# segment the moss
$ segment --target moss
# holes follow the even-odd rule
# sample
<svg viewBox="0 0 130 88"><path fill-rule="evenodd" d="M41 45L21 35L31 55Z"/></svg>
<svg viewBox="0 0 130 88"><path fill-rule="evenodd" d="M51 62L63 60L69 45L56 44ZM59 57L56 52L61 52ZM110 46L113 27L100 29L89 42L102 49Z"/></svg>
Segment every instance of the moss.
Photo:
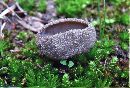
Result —
<svg viewBox="0 0 130 88"><path fill-rule="evenodd" d="M86 6L86 5L90 4L91 0L79 0L81 1L77 0L63 0L65 1L61 0L56 0L57 6L57 11L59 15L65 15L67 17L74 17L79 16L82 12L82 10L84 10ZM64 6L63 4L64 2Z"/></svg>
<svg viewBox="0 0 130 88"><path fill-rule="evenodd" d="M120 23L124 24L125 25L129 25L130 23L130 17L128 13L125 13L121 15L121 17L120 15L118 19Z"/></svg>
<svg viewBox="0 0 130 88"><path fill-rule="evenodd" d="M46 8L46 5L45 0L40 0L37 6L37 10L41 12L45 12Z"/></svg>
<svg viewBox="0 0 130 88"><path fill-rule="evenodd" d="M111 87L128 87L129 71L128 56L129 34L125 29L127 29L128 25L128 17L127 12L125 13L120 12L121 8L127 10L128 4L129 4L129 0L109 0L111 1L106 1L106 8L112 7L110 6L116 7L111 10L110 8L110 13L106 10L108 18L113 18L105 20L106 24L104 28L105 30L104 34L106 35L102 38L100 38L90 50L89 52L81 54L66 60L66 63L59 63L63 61L54 61L44 56L41 56L37 47L35 40L34 34L29 32L17 30L10 30L14 32L8 32L4 30L3 33L5 34L5 38L2 40L0 40L0 48L1 52L0 57L0 87L33 87L54 88L52 87L60 88L79 87L86 88L90 88L94 87L98 88ZM81 8L81 4L80 3L85 1L83 0L56 0L58 7L62 8L63 12L58 14L60 15L64 15L67 17L80 17L80 15L85 7L80 11L76 8ZM90 4L87 8L86 14L90 13L89 14L90 16L84 15L85 19L86 17L91 19L92 15L92 20L94 20L98 17L96 13L97 7L97 1L95 0L96 3L90 3ZM9 51L15 48L15 47L19 48L21 52L11 52ZM97 30L97 36L98 38L100 20L99 22L98 20L98 24L95 26ZM19 46L14 42L20 41L18 40L22 41L23 46ZM28 9L34 11L35 11L37 7L35 5L33 10L32 6L26 9ZM33 1L29 0L22 0L20 1L31 2L33 7ZM103 3L101 1L100 6L101 10L102 10ZM100 10L101 16L102 17L104 13L104 12ZM71 64L69 68L67 62ZM24 6L25 3L26 8L26 2L21 5ZM112 4L107 3L112 1ZM76 4L72 6L71 5L72 3ZM120 30L122 31L116 31L116 29ZM73 9L69 10L65 8ZM119 19L113 19L117 17ZM115 50L115 46L117 49L119 50ZM86 1L90 1L91 0L84 0ZM104 21L101 21L101 25L102 23ZM93 19L93 15L94 13L94 17ZM118 47L119 44L119 49Z"/></svg>
<svg viewBox="0 0 130 88"><path fill-rule="evenodd" d="M36 11L44 12L46 8L45 0L41 0L38 2L37 2L34 0L17 0L22 8L27 11L33 11L31 10L35 11L38 10ZM36 3L38 3L38 5L36 7Z"/></svg>

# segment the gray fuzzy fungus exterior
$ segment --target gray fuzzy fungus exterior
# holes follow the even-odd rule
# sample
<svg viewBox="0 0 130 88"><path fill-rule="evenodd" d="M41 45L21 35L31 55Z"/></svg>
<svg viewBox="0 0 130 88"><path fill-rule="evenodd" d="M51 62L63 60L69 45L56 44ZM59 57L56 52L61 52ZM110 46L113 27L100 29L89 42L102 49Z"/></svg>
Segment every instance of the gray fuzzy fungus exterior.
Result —
<svg viewBox="0 0 130 88"><path fill-rule="evenodd" d="M59 60L62 59L68 59L68 58L80 53L87 52L94 44L96 40L96 33L95 29L92 25L85 21L81 19L71 18L67 18L69 19L63 19L57 20L46 25L45 25L44 29L40 31L37 35L36 40L37 38L37 44L41 52L41 54L49 56L50 58ZM84 23L88 25L86 28L82 29L71 29L68 31L59 33L52 35L47 35L44 33L47 27L51 26L52 25L57 24L61 22L65 22L66 21L72 21L77 22Z"/></svg>

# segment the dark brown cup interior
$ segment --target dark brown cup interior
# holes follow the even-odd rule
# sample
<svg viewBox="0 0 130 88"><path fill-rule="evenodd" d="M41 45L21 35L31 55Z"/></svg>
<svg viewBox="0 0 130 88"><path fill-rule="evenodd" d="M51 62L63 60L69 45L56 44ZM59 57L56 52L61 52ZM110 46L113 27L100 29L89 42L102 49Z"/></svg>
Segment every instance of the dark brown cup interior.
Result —
<svg viewBox="0 0 130 88"><path fill-rule="evenodd" d="M67 21L63 22L60 22L58 23L47 27L44 32L46 34L53 35L58 33L62 33L70 30L71 29L83 29L87 27L88 25L84 23L71 21Z"/></svg>

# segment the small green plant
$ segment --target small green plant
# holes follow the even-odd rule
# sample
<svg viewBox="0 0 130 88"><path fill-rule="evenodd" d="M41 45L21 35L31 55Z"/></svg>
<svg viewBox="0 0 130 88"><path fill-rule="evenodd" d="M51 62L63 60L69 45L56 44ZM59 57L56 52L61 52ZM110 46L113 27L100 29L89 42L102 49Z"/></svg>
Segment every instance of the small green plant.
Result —
<svg viewBox="0 0 130 88"><path fill-rule="evenodd" d="M129 73L126 69L126 71L121 72L121 77L124 78L129 78Z"/></svg>
<svg viewBox="0 0 130 88"><path fill-rule="evenodd" d="M127 32L123 32L119 34L119 37L121 41L119 42L121 43L119 43L122 49L127 51L128 50L129 42L129 33Z"/></svg>
<svg viewBox="0 0 130 88"><path fill-rule="evenodd" d="M43 12L47 9L46 8L45 0L40 0L37 6L37 10L41 12Z"/></svg>
<svg viewBox="0 0 130 88"><path fill-rule="evenodd" d="M62 81L62 87L65 88L71 87L70 86L69 76L66 72L63 76Z"/></svg>
<svg viewBox="0 0 130 88"><path fill-rule="evenodd" d="M25 46L22 48L21 49L23 55L29 58L33 58L38 56L38 54L37 49L38 51L35 41L34 37L33 39L25 43Z"/></svg>
<svg viewBox="0 0 130 88"><path fill-rule="evenodd" d="M120 15L118 19L120 23L124 24L125 25L129 25L130 23L130 17L128 13L125 13L121 15L121 17Z"/></svg>
<svg viewBox="0 0 130 88"><path fill-rule="evenodd" d="M119 34L119 38L122 40L120 41L127 42L129 41L129 34L126 30L126 32L123 32Z"/></svg>
<svg viewBox="0 0 130 88"><path fill-rule="evenodd" d="M113 57L110 63L115 64L117 63L118 59L117 57Z"/></svg>
<svg viewBox="0 0 130 88"><path fill-rule="evenodd" d="M128 47L129 47L127 43L121 42L120 45L122 49L128 51Z"/></svg>
<svg viewBox="0 0 130 88"><path fill-rule="evenodd" d="M108 19L108 17L105 21L106 24L113 24L116 20L114 18Z"/></svg>
<svg viewBox="0 0 130 88"><path fill-rule="evenodd" d="M8 42L4 40L0 40L0 55L3 56L5 50L10 47Z"/></svg>
<svg viewBox="0 0 130 88"><path fill-rule="evenodd" d="M105 21L106 24L109 25L115 23L117 21L113 18L106 18ZM92 23L94 26L99 25L100 25L100 20L98 18L96 21L95 19Z"/></svg>
<svg viewBox="0 0 130 88"><path fill-rule="evenodd" d="M6 41L2 40L0 40L0 52L4 51L8 46L8 43Z"/></svg>
<svg viewBox="0 0 130 88"><path fill-rule="evenodd" d="M26 40L28 35L27 32L21 31L16 37L20 40L26 41L24 40Z"/></svg>
<svg viewBox="0 0 130 88"><path fill-rule="evenodd" d="M68 61L68 62L67 64L67 60L62 60L59 62L63 65L65 65L69 67L70 68L74 66L74 62L72 61Z"/></svg>
<svg viewBox="0 0 130 88"><path fill-rule="evenodd" d="M92 87L92 80L87 79L83 77L80 77L76 79L72 82L72 87L77 87L88 88Z"/></svg>
<svg viewBox="0 0 130 88"><path fill-rule="evenodd" d="M0 87L3 87L5 85L4 80L0 78Z"/></svg>
<svg viewBox="0 0 130 88"><path fill-rule="evenodd" d="M83 66L82 67L80 63L79 65L74 67L70 69L70 76L72 76L76 78L81 76L82 75L84 71L84 67Z"/></svg>

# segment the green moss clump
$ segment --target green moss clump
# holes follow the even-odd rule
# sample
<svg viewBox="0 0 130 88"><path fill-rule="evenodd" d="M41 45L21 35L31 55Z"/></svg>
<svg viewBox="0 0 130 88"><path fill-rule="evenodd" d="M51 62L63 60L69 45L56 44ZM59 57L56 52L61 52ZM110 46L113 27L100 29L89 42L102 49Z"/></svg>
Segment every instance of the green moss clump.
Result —
<svg viewBox="0 0 130 88"><path fill-rule="evenodd" d="M40 0L37 6L37 10L41 12L44 12L46 9L46 5L45 0Z"/></svg>
<svg viewBox="0 0 130 88"><path fill-rule="evenodd" d="M67 17L75 17L81 15L82 11L85 9L86 5L87 5L91 3L91 0L56 0L57 6L57 11L59 15L65 15Z"/></svg>
<svg viewBox="0 0 130 88"><path fill-rule="evenodd" d="M129 14L126 13L122 14L120 17L119 15L119 19L118 19L120 23L124 24L125 25L129 25L130 23L130 18Z"/></svg>
<svg viewBox="0 0 130 88"><path fill-rule="evenodd" d="M46 8L45 0L39 0L39 2L37 2L34 0L17 0L22 8L27 11L37 11L44 12ZM38 3L38 5L35 4Z"/></svg>

